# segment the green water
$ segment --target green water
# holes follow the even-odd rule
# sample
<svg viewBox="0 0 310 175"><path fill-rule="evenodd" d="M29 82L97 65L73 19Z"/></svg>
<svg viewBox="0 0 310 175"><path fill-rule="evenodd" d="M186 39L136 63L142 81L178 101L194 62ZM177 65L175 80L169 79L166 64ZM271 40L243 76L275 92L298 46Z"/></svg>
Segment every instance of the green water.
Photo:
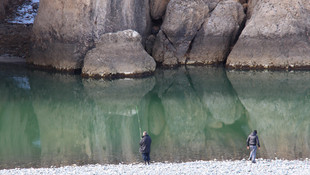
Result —
<svg viewBox="0 0 310 175"><path fill-rule="evenodd" d="M310 152L310 72L254 72L227 71L223 68L189 67L183 67L173 70L157 70L154 76L142 79L121 79L112 81L84 79L77 75L60 74L28 69L23 66L16 66L0 65L0 169L18 167L45 167L78 164L133 163L142 161L138 149L138 144L140 137L139 129L148 131L153 141L152 145L151 160L162 162L176 162L200 160L227 159L238 159L247 158L246 139L251 130L257 129L261 144L261 148L258 153L258 157L267 158L300 159L309 158Z"/></svg>

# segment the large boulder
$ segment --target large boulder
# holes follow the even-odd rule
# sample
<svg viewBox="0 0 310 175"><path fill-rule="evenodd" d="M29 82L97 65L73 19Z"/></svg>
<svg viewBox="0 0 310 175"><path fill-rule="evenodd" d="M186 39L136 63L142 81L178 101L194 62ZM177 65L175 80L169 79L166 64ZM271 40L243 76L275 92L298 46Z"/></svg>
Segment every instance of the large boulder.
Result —
<svg viewBox="0 0 310 175"><path fill-rule="evenodd" d="M210 11L213 11L219 2L224 1L222 0L204 0L208 7Z"/></svg>
<svg viewBox="0 0 310 175"><path fill-rule="evenodd" d="M156 64L153 58L147 54L143 47L141 43L141 36L136 32L132 30L126 30L115 33L108 33L103 35L95 44L95 48L89 51L86 55L84 62L84 66L82 70L83 75L90 76L97 76L104 77L116 75L124 75L128 76L146 73L155 72Z"/></svg>
<svg viewBox="0 0 310 175"><path fill-rule="evenodd" d="M164 16L166 9L167 6L170 0L150 0L150 6L151 14L152 18L156 20L160 19Z"/></svg>
<svg viewBox="0 0 310 175"><path fill-rule="evenodd" d="M259 0L251 3L255 5L251 14L251 18L247 23L237 43L228 58L227 63L227 67L238 68L283 68L287 69L292 68L302 68L310 66L310 12L310 4L308 0L297 0L293 1L285 0L281 1L277 0Z"/></svg>
<svg viewBox="0 0 310 175"><path fill-rule="evenodd" d="M236 0L197 0L191 1L185 0L183 1L171 0L168 5L162 27L156 38L152 54L155 60L165 66L172 66L180 64L209 64L225 62L228 55L241 29L245 18L244 9L240 2Z"/></svg>
<svg viewBox="0 0 310 175"><path fill-rule="evenodd" d="M57 1L41 0L38 14L35 20L33 28L34 37L33 38L34 43L31 57L27 59L28 62L36 65L53 67L57 69L63 69L67 70L74 69L80 69L82 66L84 57L86 53L94 45L94 40L98 39L102 34L110 32L115 32L128 29L132 29L137 31L145 38L149 34L151 21L149 11L149 5L148 1L140 0L96 0L92 1L86 0L81 0L77 1L73 0L61 0Z"/></svg>
<svg viewBox="0 0 310 175"><path fill-rule="evenodd" d="M233 0L229 0L227 1L221 1L212 12L210 17L207 18L204 23L202 28L197 34L192 44L192 48L189 54L189 59L186 64L209 64L220 63L225 61L232 45L241 29L245 16L242 5L240 3Z"/></svg>
<svg viewBox="0 0 310 175"><path fill-rule="evenodd" d="M185 65L186 59L186 54L190 46L191 42L204 21L205 13L208 12L208 7L203 0L185 0L181 1L177 0L171 0L168 5L166 12L165 18L160 32L157 36L153 50L153 56L156 61L160 62L164 65L175 65L180 63Z"/></svg>

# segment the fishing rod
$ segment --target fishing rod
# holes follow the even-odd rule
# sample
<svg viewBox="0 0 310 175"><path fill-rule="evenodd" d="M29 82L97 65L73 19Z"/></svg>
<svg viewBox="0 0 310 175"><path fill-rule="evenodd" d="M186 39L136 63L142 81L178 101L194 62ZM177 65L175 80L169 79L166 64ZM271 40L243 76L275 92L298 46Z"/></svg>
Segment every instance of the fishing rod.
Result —
<svg viewBox="0 0 310 175"><path fill-rule="evenodd" d="M140 121L139 114L137 106L136 105L136 109L138 118L139 132L140 138L142 137L141 132L141 126Z"/></svg>

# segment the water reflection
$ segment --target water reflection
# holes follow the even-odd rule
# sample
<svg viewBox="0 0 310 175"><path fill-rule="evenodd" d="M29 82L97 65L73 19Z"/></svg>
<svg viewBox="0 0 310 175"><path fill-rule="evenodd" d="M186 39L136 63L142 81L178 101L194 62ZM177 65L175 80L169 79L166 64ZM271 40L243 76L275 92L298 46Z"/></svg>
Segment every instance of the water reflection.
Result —
<svg viewBox="0 0 310 175"><path fill-rule="evenodd" d="M309 157L310 153L310 134L309 130L310 122L310 72L229 72L228 76L240 100L247 111L248 115L248 124L250 128L257 128L262 141L264 157L275 157L295 159Z"/></svg>
<svg viewBox="0 0 310 175"><path fill-rule="evenodd" d="M37 71L30 71L23 67L15 68L0 65L0 148L0 168L17 167L44 167L75 164L137 162L141 159L138 150L138 142L140 138L140 130L148 130L153 140L151 159L157 161L178 161L221 159L241 159L246 157L245 141L247 136L252 129L257 129L261 138L262 146L259 156L266 158L278 157L287 159L306 158L310 151L309 144L309 123L310 119L308 110L310 94L310 77L308 72L287 73L283 72L227 72L221 68L191 67L184 67L174 70L157 70L154 76L142 79L123 79L110 81L102 80L82 79L78 76Z"/></svg>
<svg viewBox="0 0 310 175"><path fill-rule="evenodd" d="M177 70L171 70L159 71L156 73L157 83L152 92L156 99L158 106L161 110L152 110L153 106L144 107L146 109L151 108L144 114L149 117L149 121L155 121L153 118L157 117L157 111L163 111L160 116L160 120L162 124L162 129L160 134L154 134L152 127L153 123L149 122L149 128L145 128L150 131L158 141L154 143L155 159L159 160L163 159L173 161L195 160L200 159L223 158L238 158L242 157L242 149L245 135L241 128L234 128L234 123L245 118L245 111L242 106L226 77L224 69L218 68L213 68L192 67L188 68L181 68ZM153 99L149 99L149 103L152 103Z"/></svg>

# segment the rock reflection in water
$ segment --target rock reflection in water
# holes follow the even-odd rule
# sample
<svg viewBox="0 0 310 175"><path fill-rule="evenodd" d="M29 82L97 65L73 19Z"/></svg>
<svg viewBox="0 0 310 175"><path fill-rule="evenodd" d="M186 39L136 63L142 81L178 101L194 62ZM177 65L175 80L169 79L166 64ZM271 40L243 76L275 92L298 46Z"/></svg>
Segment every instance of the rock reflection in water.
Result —
<svg viewBox="0 0 310 175"><path fill-rule="evenodd" d="M76 159L84 163L89 162L108 163L131 162L138 160L138 153L137 144L139 140L139 127L136 119L140 103L143 96L153 88L155 82L154 78L136 79L124 79L109 81L100 80L82 79L73 76L61 75L50 76L46 74L42 73L40 75L36 75L31 83L33 91L36 93L33 99L33 108L38 117L40 129L42 146L42 162L47 165L57 163L66 164L77 163Z"/></svg>
<svg viewBox="0 0 310 175"><path fill-rule="evenodd" d="M187 68L180 68L177 70L171 70L157 71L155 76L157 80L156 85L152 92L152 97L156 99L158 108L164 110L157 116L159 110L152 110L153 104L144 108L149 109L144 116L149 116L145 120L150 119L147 130L153 131L152 128L155 116L159 118L163 129L160 133L151 133L155 139L155 143L153 144L154 156L155 160L161 160L178 161L208 159L221 157L229 159L243 156L239 154L242 150L245 135L241 128L234 127L234 123L245 118L245 114L243 108L226 77L224 69L216 68L191 67ZM155 100L150 98L146 104L151 103Z"/></svg>
<svg viewBox="0 0 310 175"><path fill-rule="evenodd" d="M310 153L310 132L309 128L310 124L310 72L306 72L302 71L298 72L265 72L253 71L245 72L233 71L227 73L228 77L237 93L240 100L247 111L248 115L248 124L251 129L257 129L261 138L263 150L261 151L264 157L275 157L291 159L308 158Z"/></svg>
<svg viewBox="0 0 310 175"><path fill-rule="evenodd" d="M140 138L140 131L147 130L153 140L151 158L155 161L172 161L176 162L194 160L227 159L241 159L247 157L248 152L245 148L245 141L247 136L252 129L257 129L261 138L262 148L259 154L265 158L272 158L276 157L289 159L304 158L309 154L309 107L308 72L297 73L265 72L227 72L221 68L199 67L182 67L174 70L157 70L154 76L141 79L97 80L89 79L82 79L78 76L21 69L0 69L1 80L0 85L0 136L0 168L17 167L45 167L75 164L106 163L131 163L141 161L138 145Z"/></svg>

